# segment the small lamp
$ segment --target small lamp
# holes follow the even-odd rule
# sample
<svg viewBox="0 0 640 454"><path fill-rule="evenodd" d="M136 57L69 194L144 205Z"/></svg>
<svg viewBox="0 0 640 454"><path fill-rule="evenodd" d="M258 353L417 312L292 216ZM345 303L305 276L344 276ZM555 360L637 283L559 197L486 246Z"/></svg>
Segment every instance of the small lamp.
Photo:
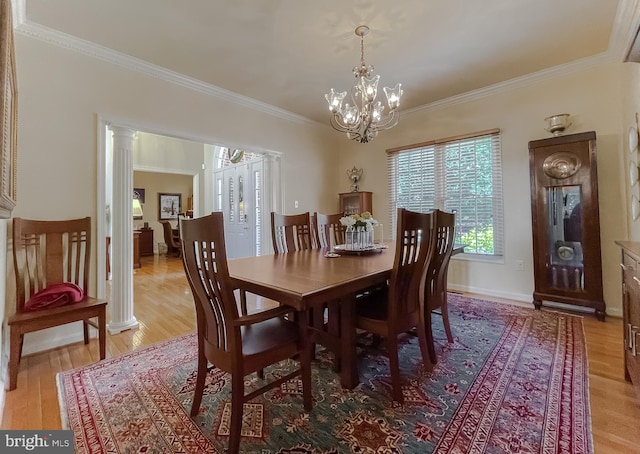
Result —
<svg viewBox="0 0 640 454"><path fill-rule="evenodd" d="M133 219L135 220L139 220L143 218L143 212L141 204L139 200L140 199L133 199Z"/></svg>

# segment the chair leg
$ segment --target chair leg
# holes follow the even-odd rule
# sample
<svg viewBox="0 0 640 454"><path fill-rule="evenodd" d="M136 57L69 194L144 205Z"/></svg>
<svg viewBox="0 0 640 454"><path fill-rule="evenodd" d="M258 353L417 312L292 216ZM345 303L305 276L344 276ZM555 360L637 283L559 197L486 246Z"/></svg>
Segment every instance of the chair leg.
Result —
<svg viewBox="0 0 640 454"><path fill-rule="evenodd" d="M333 301L328 304L328 330L331 336L339 338L340 336L340 312L339 301ZM336 351L334 354L334 365L333 370L335 373L339 373L341 369L341 359L340 352Z"/></svg>
<svg viewBox="0 0 640 454"><path fill-rule="evenodd" d="M403 398L402 387L399 365L398 344L397 339L397 335L393 334L387 337L387 346L389 358L389 364L392 382L393 394L393 400L403 404L404 400Z"/></svg>
<svg viewBox="0 0 640 454"><path fill-rule="evenodd" d="M232 387L231 404L231 418L229 442L228 449L228 453L238 453L239 449L241 434L244 397L244 378L240 371L236 371L231 374Z"/></svg>
<svg viewBox="0 0 640 454"><path fill-rule="evenodd" d="M89 322L88 324L87 320L83 320L83 331L84 343L85 345L89 344Z"/></svg>
<svg viewBox="0 0 640 454"><path fill-rule="evenodd" d="M433 370L433 366L435 363L434 357L431 354L431 350L429 347L429 339L432 339L432 335L430 325L425 323L425 324L416 327L415 332L417 336L423 362L425 369L429 371Z"/></svg>
<svg viewBox="0 0 640 454"><path fill-rule="evenodd" d="M102 360L106 358L106 306L104 306L101 312L98 317L98 328L100 359Z"/></svg>
<svg viewBox="0 0 640 454"><path fill-rule="evenodd" d="M433 336L432 323L432 313L429 309L424 313L424 318L426 341L428 348L428 353L432 364L437 364L437 355L435 349L435 341Z"/></svg>
<svg viewBox="0 0 640 454"><path fill-rule="evenodd" d="M9 371L9 391L14 390L17 385L17 379L22 348L23 336L18 330L13 327L10 327L10 354L8 367Z"/></svg>
<svg viewBox="0 0 640 454"><path fill-rule="evenodd" d="M199 352L198 355L197 373L196 382L190 415L193 417L198 414L202 398L207 371L207 366L208 362L206 358L203 353Z"/></svg>
<svg viewBox="0 0 640 454"><path fill-rule="evenodd" d="M447 295L444 293L442 300L441 312L444 326L448 342L452 343L454 342L449 322L448 313Z"/></svg>
<svg viewBox="0 0 640 454"><path fill-rule="evenodd" d="M303 384L303 403L306 411L311 411L312 407L311 378L311 367L312 347L315 352L315 344L310 342L309 341L308 331L307 327L309 323L308 319L309 315L299 317L298 327L300 335L301 351L299 359L300 363L302 384Z"/></svg>

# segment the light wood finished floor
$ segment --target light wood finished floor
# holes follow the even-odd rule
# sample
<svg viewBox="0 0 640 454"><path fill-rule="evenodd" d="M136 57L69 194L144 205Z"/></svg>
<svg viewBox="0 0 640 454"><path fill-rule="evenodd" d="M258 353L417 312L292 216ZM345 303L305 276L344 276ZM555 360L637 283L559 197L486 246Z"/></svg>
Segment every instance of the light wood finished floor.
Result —
<svg viewBox="0 0 640 454"><path fill-rule="evenodd" d="M585 316L584 322L589 360L589 375L594 446L596 453L640 453L640 400L635 395L632 386L624 381L622 349L622 320L608 317L606 323L598 322L593 316ZM107 341L107 357L114 356L193 331L195 327L195 316L191 296L180 259L155 256L142 258L142 267L135 272L134 280L135 315L140 325L139 329L128 331L109 337ZM1 429L60 429L61 425L55 379L57 372L92 363L98 359L97 341L93 340L88 346L80 343L24 357L20 367L17 389L6 394ZM253 304L258 306L269 304L258 301Z"/></svg>

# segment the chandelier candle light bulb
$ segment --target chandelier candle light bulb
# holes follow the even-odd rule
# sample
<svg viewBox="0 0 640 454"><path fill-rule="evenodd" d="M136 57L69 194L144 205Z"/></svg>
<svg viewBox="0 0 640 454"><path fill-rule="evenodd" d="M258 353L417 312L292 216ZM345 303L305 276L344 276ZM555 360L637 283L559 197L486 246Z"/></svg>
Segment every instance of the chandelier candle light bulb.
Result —
<svg viewBox="0 0 640 454"><path fill-rule="evenodd" d="M356 81L350 92L353 106L348 103L342 104L348 92L337 92L332 88L325 96L332 114L330 119L332 127L338 131L346 133L348 138L361 143L367 143L374 139L380 130L390 129L398 123L399 117L398 109L400 105L400 99L403 93L400 82L393 89L384 87L389 113L384 115L385 106L380 101L376 101L378 85L380 79L380 75L370 76L375 67L364 62L364 36L368 34L370 28L363 24L355 29L355 34L360 37L361 60L360 65L353 68Z"/></svg>

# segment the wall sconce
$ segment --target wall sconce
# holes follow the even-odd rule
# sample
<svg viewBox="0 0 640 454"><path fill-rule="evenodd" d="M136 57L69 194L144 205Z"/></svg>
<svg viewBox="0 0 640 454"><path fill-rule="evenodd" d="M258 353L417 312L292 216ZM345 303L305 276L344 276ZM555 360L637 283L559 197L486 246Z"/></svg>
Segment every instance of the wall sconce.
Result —
<svg viewBox="0 0 640 454"><path fill-rule="evenodd" d="M133 199L133 219L135 220L139 220L143 218L143 212L141 204L139 200L137 199Z"/></svg>

